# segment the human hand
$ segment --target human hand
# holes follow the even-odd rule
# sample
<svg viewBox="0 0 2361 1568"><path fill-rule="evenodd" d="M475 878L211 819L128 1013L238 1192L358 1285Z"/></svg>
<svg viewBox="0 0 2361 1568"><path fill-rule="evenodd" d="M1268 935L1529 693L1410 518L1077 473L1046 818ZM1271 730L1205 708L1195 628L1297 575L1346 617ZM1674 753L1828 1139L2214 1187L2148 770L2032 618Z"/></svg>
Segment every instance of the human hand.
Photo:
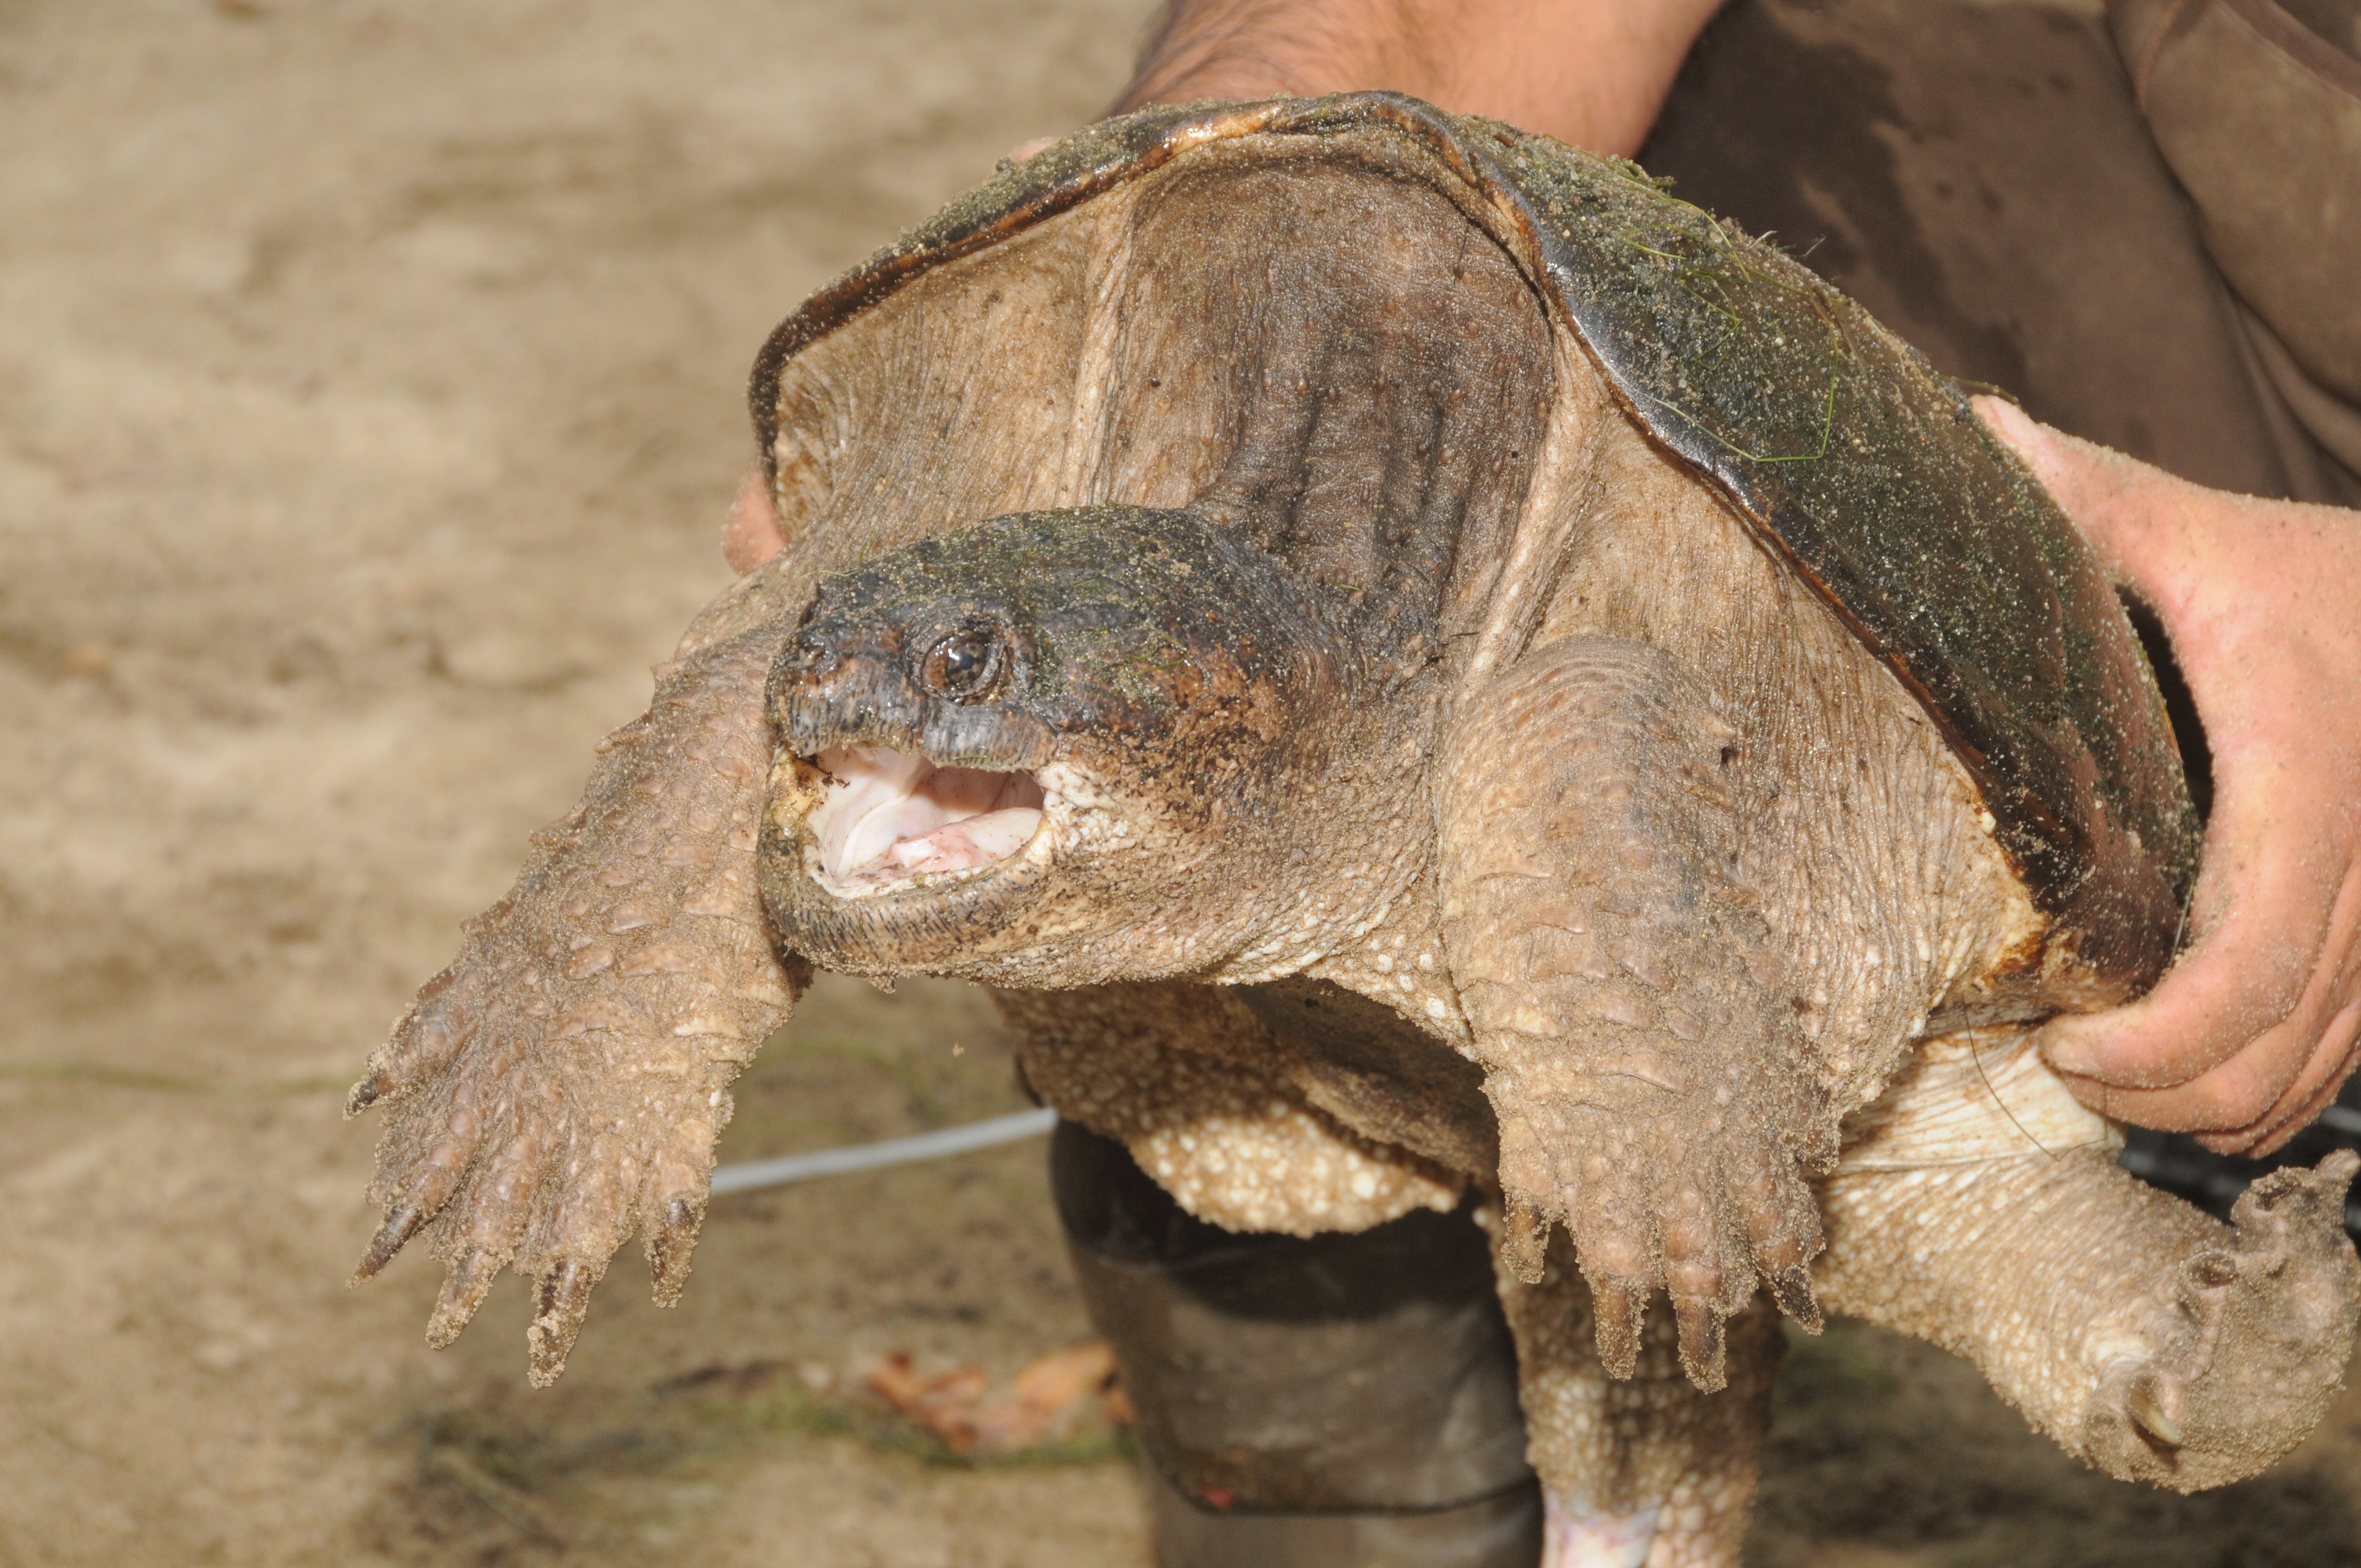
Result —
<svg viewBox="0 0 2361 1568"><path fill-rule="evenodd" d="M2218 1153L2265 1153L2283 1143L2330 1102L2355 1063L2361 1022L2361 512L2213 492L2039 424L2005 401L1975 400L1986 424L2032 466L2112 572L2156 611L2186 677L2212 751L2215 795L2191 914L2196 941L2146 998L2103 1014L2056 1018L2041 1031L2039 1047L2078 1096L2107 1116L2191 1135Z"/></svg>
<svg viewBox="0 0 2361 1568"><path fill-rule="evenodd" d="M1593 151L1629 157L1640 148L1685 57L1721 0L1176 0L1116 111L1208 98L1246 99L1386 89L1411 93L1448 110L1488 115Z"/></svg>

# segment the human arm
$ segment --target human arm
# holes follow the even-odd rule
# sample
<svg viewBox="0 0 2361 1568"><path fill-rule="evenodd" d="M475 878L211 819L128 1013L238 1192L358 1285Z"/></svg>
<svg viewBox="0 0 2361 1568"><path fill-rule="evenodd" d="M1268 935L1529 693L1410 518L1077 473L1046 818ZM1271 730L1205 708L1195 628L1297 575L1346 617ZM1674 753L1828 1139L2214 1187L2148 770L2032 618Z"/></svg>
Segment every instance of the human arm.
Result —
<svg viewBox="0 0 2361 1568"><path fill-rule="evenodd" d="M2104 1014L2058 1018L2043 1030L2040 1048L2085 1102L2119 1120L2191 1134L2218 1153L2263 1153L2284 1142L2331 1102L2354 1064L2361 1022L2361 513L2214 492L2038 424L2010 404L1978 399L1985 422L2034 468L2115 576L2156 611L2186 677L2213 755L2216 793L2190 919L2196 940L2146 998Z"/></svg>
<svg viewBox="0 0 2361 1568"><path fill-rule="evenodd" d="M1385 88L1408 93L1449 110L1488 115L1597 152L1629 157L1641 146L1686 53L1721 0L1175 0L1116 110L1209 98L1245 99Z"/></svg>

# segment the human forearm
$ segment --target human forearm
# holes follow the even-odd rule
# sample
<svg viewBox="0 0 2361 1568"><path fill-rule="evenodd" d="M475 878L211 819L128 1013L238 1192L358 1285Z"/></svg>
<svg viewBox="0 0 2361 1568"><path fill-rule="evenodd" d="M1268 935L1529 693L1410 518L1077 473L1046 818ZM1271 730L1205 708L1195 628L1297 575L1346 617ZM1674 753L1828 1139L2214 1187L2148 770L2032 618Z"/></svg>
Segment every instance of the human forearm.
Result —
<svg viewBox="0 0 2361 1568"><path fill-rule="evenodd" d="M1400 90L1453 110L1489 115L1595 151L1629 155L1640 147L1686 55L1720 0L1176 0L1118 109L1206 98L1235 99L1375 89Z"/></svg>

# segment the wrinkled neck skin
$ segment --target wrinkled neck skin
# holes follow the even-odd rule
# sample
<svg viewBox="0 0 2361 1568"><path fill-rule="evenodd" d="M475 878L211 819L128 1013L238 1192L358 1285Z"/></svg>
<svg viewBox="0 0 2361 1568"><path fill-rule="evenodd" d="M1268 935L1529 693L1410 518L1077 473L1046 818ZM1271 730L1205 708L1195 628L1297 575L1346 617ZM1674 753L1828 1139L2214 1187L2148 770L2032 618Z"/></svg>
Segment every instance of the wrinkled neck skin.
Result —
<svg viewBox="0 0 2361 1568"><path fill-rule="evenodd" d="M1169 978L1246 983L1298 972L1376 926L1424 867L1425 692L1434 684L1422 651L1375 660L1353 596L1294 579L1240 534L1190 513L1105 507L998 519L930 540L827 581L774 672L768 701L778 745L760 848L763 897L784 944L823 968L881 979L917 971L1029 989Z"/></svg>

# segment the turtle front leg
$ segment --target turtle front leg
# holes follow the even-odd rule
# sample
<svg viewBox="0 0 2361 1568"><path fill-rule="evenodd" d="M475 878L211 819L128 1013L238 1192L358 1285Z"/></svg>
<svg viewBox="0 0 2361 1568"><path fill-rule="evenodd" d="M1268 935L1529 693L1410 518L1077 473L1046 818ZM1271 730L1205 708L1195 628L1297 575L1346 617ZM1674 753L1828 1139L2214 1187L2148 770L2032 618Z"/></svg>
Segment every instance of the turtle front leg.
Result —
<svg viewBox="0 0 2361 1568"><path fill-rule="evenodd" d="M437 1349L457 1336L507 1265L539 1282L538 1313L529 1332L532 1381L544 1387L557 1378L609 1257L635 1229L644 1235L659 1304L676 1300L703 1217L716 1138L731 1113L729 1085L785 1014L807 969L787 970L774 954L753 871L759 814L771 757L763 685L784 630L761 626L663 668L649 712L608 738L581 805L541 834L512 893L467 924L461 954L423 990L348 1097L347 1114L381 1103L390 1111L369 1196L386 1213L354 1277L366 1280L423 1229L449 1273L426 1336Z"/></svg>
<svg viewBox="0 0 2361 1568"><path fill-rule="evenodd" d="M2344 1230L2344 1197L2357 1162L2341 1150L2312 1171L2282 1168L2255 1181L2224 1224L2123 1171L2107 1125L2077 1104L2018 1029L2000 1029L1936 1040L1849 1128L1840 1167L1821 1187L1830 1245L1815 1275L1829 1309L1916 1335L1972 1360L2001 1394L2063 1447L2112 1475L2191 1492L2256 1475L2309 1435L2337 1391L2361 1313L2361 1266Z"/></svg>
<svg viewBox="0 0 2361 1568"><path fill-rule="evenodd" d="M1735 1563L1751 1506L1782 1339L1777 1314L1759 1301L1726 1324L1727 1386L1708 1395L1689 1383L1677 1353L1677 1321L1661 1304L1646 1313L1629 1383L1613 1380L1596 1351L1590 1295L1563 1232L1552 1235L1541 1280L1528 1283L1515 1272L1502 1246L1495 1249L1500 1295L1518 1349L1520 1396L1528 1429L1528 1457L1543 1486L1545 1510L1543 1568L1718 1568Z"/></svg>
<svg viewBox="0 0 2361 1568"><path fill-rule="evenodd" d="M1819 1248L1818 1217L1799 1168L1833 1156L1835 1123L1789 1009L1771 987L1780 962L1752 896L1732 879L1738 836L1725 781L1741 749L1692 678L1662 650L1607 638L1572 638L1543 646L1468 698L1446 740L1438 804L1445 945L1499 1125L1505 1263L1521 1280L1540 1279L1550 1224L1565 1223L1595 1301L1598 1354L1614 1376L1633 1375L1647 1301L1660 1286L1672 1296L1682 1362L1701 1390L1722 1386L1722 1321L1745 1307L1762 1278L1785 1310L1817 1328L1806 1265Z"/></svg>

